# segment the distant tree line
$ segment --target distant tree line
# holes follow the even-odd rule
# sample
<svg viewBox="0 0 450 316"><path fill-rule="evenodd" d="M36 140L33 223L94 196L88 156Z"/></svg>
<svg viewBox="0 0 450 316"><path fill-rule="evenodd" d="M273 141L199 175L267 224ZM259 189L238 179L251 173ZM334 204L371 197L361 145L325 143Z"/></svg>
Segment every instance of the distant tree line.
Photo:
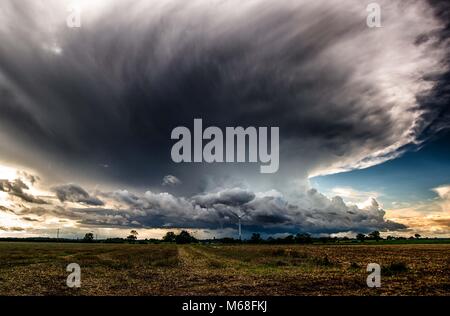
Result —
<svg viewBox="0 0 450 316"><path fill-rule="evenodd" d="M131 243L139 243L143 244L148 243L172 243L183 244L196 243L199 241L195 237L191 235L188 231L184 230L177 234L171 231L167 232L165 236L161 239L150 239L138 240L137 235L138 237L138 233L136 230L132 230L129 235L126 239L120 238L110 238L105 240L106 243L122 243L126 242Z"/></svg>
<svg viewBox="0 0 450 316"><path fill-rule="evenodd" d="M178 233L170 231L165 234L161 239L138 239L139 233L135 230L131 230L129 234L126 238L109 238L101 240L97 240L92 232L86 233L82 239L55 238L45 237L11 238L0 238L0 241L18 241L41 242L71 242L94 243L135 243L139 244L156 243L167 243L186 244L202 242L203 243L213 243L236 244L242 243L253 244L291 244L344 243L348 242L353 243L362 243L368 241L376 241L385 240L389 241L416 240L423 239L419 233L409 237L401 237L387 236L384 240L379 231L374 231L366 235L362 233L357 234L355 238L343 237L314 237L307 233L302 233L292 234L282 237L269 237L265 239L258 233L253 233L249 239L243 240L228 237L198 240L188 231L183 230ZM432 238L432 240L441 240L438 238Z"/></svg>
<svg viewBox="0 0 450 316"><path fill-rule="evenodd" d="M277 237L279 238L269 237L266 239L262 238L259 233L253 233L249 239L242 241L238 239L228 238L204 240L204 242L217 243L239 243L262 244L303 244L322 243L355 242L375 241L386 240L390 241L395 240L416 240L421 239L421 234L416 234L408 238L404 237L387 236L384 240L379 231L374 231L366 235L361 233L357 234L355 238L345 237L332 237L328 236L318 237L314 237L307 233L290 234L284 237Z"/></svg>

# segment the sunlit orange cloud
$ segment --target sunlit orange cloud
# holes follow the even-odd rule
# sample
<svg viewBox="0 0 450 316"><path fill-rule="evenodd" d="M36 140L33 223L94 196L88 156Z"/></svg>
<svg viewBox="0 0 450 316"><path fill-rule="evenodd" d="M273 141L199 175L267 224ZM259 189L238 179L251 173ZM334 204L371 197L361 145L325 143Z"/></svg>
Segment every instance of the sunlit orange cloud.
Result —
<svg viewBox="0 0 450 316"><path fill-rule="evenodd" d="M58 235L65 238L82 238L85 233L92 232L96 238L103 239L117 237L126 237L130 232L130 228L87 227L81 227L77 221L65 218L61 218L50 215L45 215L38 218L30 214L25 217L15 214L13 210L19 208L26 207L26 203L6 192L0 191L0 237L55 237ZM40 197L45 197L46 200L54 198L52 193L27 179L24 172L10 166L0 165L0 180L5 180L12 181L19 179L27 184L28 189L26 191ZM152 228L150 229L138 229L139 238L144 239L156 238L161 239L166 233L168 229L162 228ZM213 233L206 230L201 230L185 229L198 238L206 238L211 237ZM77 207L76 203L67 202L69 206ZM170 229L176 233L183 229ZM107 200L105 206L108 206L109 202Z"/></svg>
<svg viewBox="0 0 450 316"><path fill-rule="evenodd" d="M432 189L437 195L435 199L419 203L411 206L392 209L386 211L386 217L391 220L407 225L412 233L418 233L424 236L450 237L450 184ZM403 233L396 233L400 235Z"/></svg>

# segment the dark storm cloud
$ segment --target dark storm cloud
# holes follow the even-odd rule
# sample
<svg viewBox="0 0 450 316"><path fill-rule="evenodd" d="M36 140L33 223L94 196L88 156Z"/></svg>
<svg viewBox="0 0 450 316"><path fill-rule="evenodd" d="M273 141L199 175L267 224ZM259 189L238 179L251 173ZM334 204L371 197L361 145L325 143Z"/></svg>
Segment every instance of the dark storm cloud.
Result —
<svg viewBox="0 0 450 316"><path fill-rule="evenodd" d="M419 104L425 109L425 121L427 123L421 136L420 135L421 140L426 140L433 137L450 128L450 99L450 72L448 71L450 62L450 45L449 41L450 37L450 2L443 0L430 0L430 2L434 7L436 16L443 22L443 30L436 35L444 47L447 47L447 53L445 65L447 72L437 76L429 76L428 80L434 80L436 84L430 93L419 98L420 100ZM426 111L431 107L435 107L437 111ZM428 36L424 40L429 41Z"/></svg>
<svg viewBox="0 0 450 316"><path fill-rule="evenodd" d="M80 186L75 184L67 184L65 185L61 185L53 187L53 191L55 192L58 199L62 202L68 201L69 202L73 202L85 204L95 206L100 206L105 204L101 200L91 195L87 192Z"/></svg>
<svg viewBox="0 0 450 316"><path fill-rule="evenodd" d="M314 190L302 190L308 176L372 166L396 157L448 127L448 29L446 7L441 1L378 1L382 8L382 29L371 29L366 26L366 6L370 1L351 0L339 5L327 0L309 1L181 1L171 0L154 2L127 0L85 2L81 29L70 29L65 26L67 1L4 0L0 17L0 158L35 170L52 184L70 182L96 184L125 189L91 194L79 185L68 184L53 187L61 205L26 206L12 211L19 216L57 217L77 221L81 226L218 228L234 227L239 216L247 228L267 232L305 231L313 233L404 229L403 225L385 220L385 211L375 202L364 210L346 203L339 197L329 198ZM278 126L280 130L280 170L276 175L263 175L252 165L173 164L170 157L172 128L179 126L192 127L193 118L202 118L205 125L224 126ZM46 202L27 193L26 183L4 180L0 189L29 203ZM21 174L32 185L37 179ZM132 187L147 191L143 193L131 193ZM161 185L171 193L159 193ZM283 193L297 190L292 196Z"/></svg>
<svg viewBox="0 0 450 316"><path fill-rule="evenodd" d="M38 204L46 204L47 202L26 192L24 192L24 190L28 190L30 188L20 179L15 179L14 181L4 180L0 180L0 191L6 192L13 196L15 196L26 202Z"/></svg>
<svg viewBox="0 0 450 316"><path fill-rule="evenodd" d="M148 228L193 228L214 229L235 228L240 217L245 230L249 230L270 233L297 232L302 231L316 234L323 233L335 233L352 231L359 232L367 232L375 230L386 231L395 231L405 229L404 225L384 219L385 212L374 199L369 207L361 209L354 205L347 204L338 196L329 199L315 190L310 190L297 200L289 201L278 192L274 191L263 193L256 193L246 189L238 188L232 188L219 191L206 193L201 196L194 196L190 198L177 197L168 193L156 193L149 191L142 194L135 194L127 191L99 192L106 202L105 207L87 207L83 205L69 207L65 206L33 207L20 209L14 213L27 221L33 214L33 220L37 221L42 217L52 217L76 221L80 227L125 227Z"/></svg>
<svg viewBox="0 0 450 316"><path fill-rule="evenodd" d="M210 193L194 196L193 199L196 203L202 206L209 206L217 204L222 204L232 206L239 206L249 202L255 198L255 194L246 189L236 188L228 189L218 192L214 193Z"/></svg>
<svg viewBox="0 0 450 316"><path fill-rule="evenodd" d="M70 29L65 26L67 12L63 2L7 1L2 4L0 31L0 93L1 97L0 114L2 149L6 157L44 171L58 171L68 177L100 178L140 186L159 186L162 177L175 171L191 185L178 189L194 193L202 189L203 178L210 176L239 176L263 183L273 180L278 183L308 175L365 167L399 156L404 146L416 141L444 105L427 98L428 91L439 84L439 80L427 81L424 77L436 76L447 69L443 64L445 45L438 37L443 27L426 1L381 1L383 12L383 29L370 29L365 24L367 2L351 1L342 6L326 1L258 1L250 3L231 1L196 2L172 1L151 5L144 1L115 1L84 7L81 29ZM203 118L205 124L220 126L279 126L281 133L281 168L278 175L261 179L254 169L239 166L175 165L170 161L170 131L178 125L190 126L195 117ZM424 96L423 111L418 111L417 95Z"/></svg>

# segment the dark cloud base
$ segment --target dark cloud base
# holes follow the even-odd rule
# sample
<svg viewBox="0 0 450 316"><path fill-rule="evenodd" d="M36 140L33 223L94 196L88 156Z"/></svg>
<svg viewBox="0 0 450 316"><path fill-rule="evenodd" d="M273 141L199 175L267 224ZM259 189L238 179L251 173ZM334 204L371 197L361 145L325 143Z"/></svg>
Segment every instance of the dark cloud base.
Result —
<svg viewBox="0 0 450 316"><path fill-rule="evenodd" d="M45 13L61 9L64 18L67 13L61 5L53 4L41 7L34 1L6 1L3 5L3 19L0 37L3 44L0 49L0 129L5 140L1 149L5 158L33 168L49 177L55 174L74 182L108 182L140 188L158 187L165 175L172 174L183 180L189 178L189 185L177 187L177 193L192 194L208 189L204 184L212 178L240 177L255 184L281 187L293 179L302 179L321 170L329 172L369 166L398 156L410 145L416 146L419 139L426 139L449 120L444 96L447 42L442 38L449 30L439 19L444 19L446 5L433 0L434 8L424 1L382 1L384 28L376 30L365 27L366 3L351 0L343 8L320 0L320 5L287 1L275 2L261 0L242 8L241 14L234 15L229 3L193 6L182 1L168 1L166 6L149 7L138 1L119 1L98 15L86 13L81 29L68 29L63 22L47 20L56 30L49 33ZM170 133L176 126L190 126L195 118L202 118L206 124L223 128L227 126L279 126L281 135L280 171L275 175L260 176L255 165L174 164L170 158ZM408 101L386 98L384 87L391 85L394 95L407 94ZM427 83L435 87L431 92L423 88ZM380 68L392 80L379 76ZM53 52L54 45L62 51L58 55ZM403 63L408 71L396 67ZM393 62L388 58L397 58L401 63ZM140 5L149 10L136 10Z"/></svg>
<svg viewBox="0 0 450 316"><path fill-rule="evenodd" d="M288 201L277 191L262 193L256 193L244 188L234 188L197 195L190 198L178 197L168 193L156 193L149 191L142 194L137 194L124 190L109 192L96 191L92 195L79 185L69 184L54 187L55 197L48 196L42 205L35 205L40 199L33 197L28 204L12 208L3 207L0 211L12 213L28 222L40 222L49 217L61 220L71 220L76 222L79 228L95 227L124 228L164 228L168 229L183 228L221 230L228 228L235 228L240 217L246 231L255 231L267 234L305 232L314 234L348 232L366 232L375 230L386 231L404 230L406 226L384 219L385 213L374 199L369 207L361 209L354 205L346 204L339 195L330 199L313 189L309 190L295 201ZM9 191L9 194L16 196L15 191Z"/></svg>

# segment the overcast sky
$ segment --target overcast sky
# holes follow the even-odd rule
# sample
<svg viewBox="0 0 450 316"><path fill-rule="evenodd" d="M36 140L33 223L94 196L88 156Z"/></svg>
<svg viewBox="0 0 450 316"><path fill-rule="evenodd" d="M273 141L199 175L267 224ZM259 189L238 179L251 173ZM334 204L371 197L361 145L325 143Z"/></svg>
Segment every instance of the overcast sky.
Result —
<svg viewBox="0 0 450 316"><path fill-rule="evenodd" d="M411 171L419 160L431 161L436 155L419 155L433 144L440 144L437 153L445 152L450 124L449 109L449 48L448 5L443 1L376 1L381 5L382 28L369 28L366 23L368 1L348 0L338 3L330 0L240 1L227 0L161 1L102 0L98 1L60 1L4 0L0 13L0 236L49 234L59 227L69 236L92 229L108 236L139 228L144 236L155 236L170 228L190 228L202 236L235 236L237 216L242 216L245 231L272 234L303 232L315 234L348 234L378 230L392 234L410 234L417 231L429 236L450 236L450 171L448 159L440 159L441 167L429 164L422 169L424 174L411 180L417 186L410 188L391 176L378 183L369 171L412 156ZM274 174L260 174L258 164L175 164L171 159L171 132L177 125L192 128L194 118L202 118L204 126L277 126L280 130L280 170ZM70 3L81 7L81 28L69 28L66 22ZM401 162L391 172L409 172ZM362 168L370 173L363 177L358 173Z"/></svg>

